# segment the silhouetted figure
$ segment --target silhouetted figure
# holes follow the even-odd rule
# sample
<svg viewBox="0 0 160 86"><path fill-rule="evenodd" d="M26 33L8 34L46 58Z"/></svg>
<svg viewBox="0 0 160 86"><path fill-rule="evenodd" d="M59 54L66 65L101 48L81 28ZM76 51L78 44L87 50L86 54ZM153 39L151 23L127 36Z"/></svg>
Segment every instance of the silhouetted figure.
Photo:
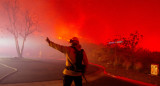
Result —
<svg viewBox="0 0 160 86"><path fill-rule="evenodd" d="M88 66L88 60L85 52L82 48L81 50L81 44L80 46L79 41L77 37L74 37L70 40L71 46L63 46L55 43L49 40L48 36L46 40L48 42L49 46L54 48L58 50L66 55L66 66L63 72L64 76L63 81L63 86L71 86L72 82L73 81L74 81L76 86L82 86L82 76L85 72Z"/></svg>

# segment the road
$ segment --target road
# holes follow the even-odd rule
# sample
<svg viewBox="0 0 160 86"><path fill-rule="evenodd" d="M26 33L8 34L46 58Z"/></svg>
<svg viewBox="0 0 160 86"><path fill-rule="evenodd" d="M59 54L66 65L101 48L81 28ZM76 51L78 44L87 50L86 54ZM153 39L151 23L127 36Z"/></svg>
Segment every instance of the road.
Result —
<svg viewBox="0 0 160 86"><path fill-rule="evenodd" d="M5 78L1 80L0 79L0 83L7 84L5 83L9 84L8 83L10 84L15 83L25 83L34 82L47 81L58 80L62 80L63 78L63 73L62 75L63 70L65 67L65 61L61 60L44 61L40 61L27 59L0 59L0 63L4 64L17 69L18 70L17 72L13 74L8 76ZM10 72L11 69L7 68L3 68L5 67L2 65L0 65L0 75L3 75L5 70L5 72ZM87 74L89 74L98 70L100 68L90 65L89 68L92 69L87 72ZM1 72L2 71L4 72Z"/></svg>
<svg viewBox="0 0 160 86"><path fill-rule="evenodd" d="M59 60L51 61L49 62L45 61L41 61L21 59L22 60L14 59L0 59L0 63L13 67L18 69L19 70L15 73L1 80L0 79L0 84L7 84L22 83L39 82L46 81L61 80L63 79L63 75L62 72L65 66L65 61ZM114 78L105 76L102 77L88 83L85 83L82 85L87 86L138 86L138 85ZM97 66L90 65L89 68L89 72L88 70L87 74L91 74L94 73L100 69L101 68L95 67ZM45 86L49 86L51 85L47 85ZM88 78L92 78L92 75L91 77ZM98 75L98 74L99 73L95 74ZM2 66L1 64L0 67ZM1 72L1 68L0 70Z"/></svg>

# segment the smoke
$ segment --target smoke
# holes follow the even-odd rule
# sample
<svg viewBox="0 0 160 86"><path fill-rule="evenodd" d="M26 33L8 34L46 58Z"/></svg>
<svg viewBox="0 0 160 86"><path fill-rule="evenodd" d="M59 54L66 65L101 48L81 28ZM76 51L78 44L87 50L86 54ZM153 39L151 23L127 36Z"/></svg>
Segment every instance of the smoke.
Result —
<svg viewBox="0 0 160 86"><path fill-rule="evenodd" d="M64 0L58 1L60 0L56 0L52 1L46 1L46 5L48 5L48 10L49 14L45 14L43 15L49 16L53 19L47 20L52 22L51 27L48 31L51 31L56 36L60 36L68 38L72 38L73 36L77 36L82 39L88 41L86 42L99 43L104 43L109 40L115 38L115 35L118 35L129 36L127 35L136 31L139 31L140 34L144 35L144 38L140 45L140 47L146 48L151 50L154 51L158 51L159 48L154 48L156 47L160 47L157 43L158 43L158 41L154 39L158 39L159 35L159 21L160 17L158 15L160 12L158 11L159 7L158 3L160 3L159 1L151 1L151 0L143 2L144 1L128 1L124 0L120 1L116 0L109 1L103 0L77 0L79 1L71 0ZM157 45L152 45L155 44Z"/></svg>
<svg viewBox="0 0 160 86"><path fill-rule="evenodd" d="M158 43L159 43L159 39L160 35L159 36L160 28L159 22L160 18L160 10L159 1L154 1L150 0L146 1L134 1L120 0L122 1L116 0L109 1L107 0L19 0L19 4L23 13L26 9L28 10L33 14L37 16L38 16L39 21L38 30L28 38L25 49L27 53L27 54L24 55L31 55L27 52L30 50L35 51L36 55L39 55L41 51L40 50L40 46L44 55L55 56L48 53L46 52L52 52L52 49L48 48L47 44L45 42L45 38L48 37L53 41L60 44L69 46L68 45L70 44L66 41L75 36L79 38L83 45L85 45L85 43L92 44L98 44L105 43L112 39L116 38L116 35L128 36L129 34L134 32L137 31L144 36L143 40L140 42L139 47L147 48L148 49L152 51L159 51L160 47ZM7 15L4 15L5 11L1 5L0 10L0 15L1 21L0 19L1 26L5 27L8 20ZM0 0L1 3L5 1L6 0ZM6 33L7 36L10 33ZM14 47L12 50L15 51ZM30 49L34 47L36 48L32 49Z"/></svg>

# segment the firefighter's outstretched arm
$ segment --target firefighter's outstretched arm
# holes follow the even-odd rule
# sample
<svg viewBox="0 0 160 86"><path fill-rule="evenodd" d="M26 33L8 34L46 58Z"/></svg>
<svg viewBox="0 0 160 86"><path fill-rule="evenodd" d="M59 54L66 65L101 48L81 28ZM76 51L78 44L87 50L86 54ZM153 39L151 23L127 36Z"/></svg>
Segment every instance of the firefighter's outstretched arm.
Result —
<svg viewBox="0 0 160 86"><path fill-rule="evenodd" d="M67 49L67 47L65 46L60 45L55 43L51 41L50 40L47 36L46 40L50 47L54 48L58 50L63 53L66 53Z"/></svg>

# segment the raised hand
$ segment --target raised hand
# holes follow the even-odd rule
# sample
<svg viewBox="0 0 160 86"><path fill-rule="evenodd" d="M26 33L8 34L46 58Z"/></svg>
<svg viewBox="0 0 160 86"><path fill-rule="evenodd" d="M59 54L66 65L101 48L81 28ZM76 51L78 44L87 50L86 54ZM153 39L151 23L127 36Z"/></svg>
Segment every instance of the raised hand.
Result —
<svg viewBox="0 0 160 86"><path fill-rule="evenodd" d="M46 40L49 44L50 42L50 40L47 36Z"/></svg>

